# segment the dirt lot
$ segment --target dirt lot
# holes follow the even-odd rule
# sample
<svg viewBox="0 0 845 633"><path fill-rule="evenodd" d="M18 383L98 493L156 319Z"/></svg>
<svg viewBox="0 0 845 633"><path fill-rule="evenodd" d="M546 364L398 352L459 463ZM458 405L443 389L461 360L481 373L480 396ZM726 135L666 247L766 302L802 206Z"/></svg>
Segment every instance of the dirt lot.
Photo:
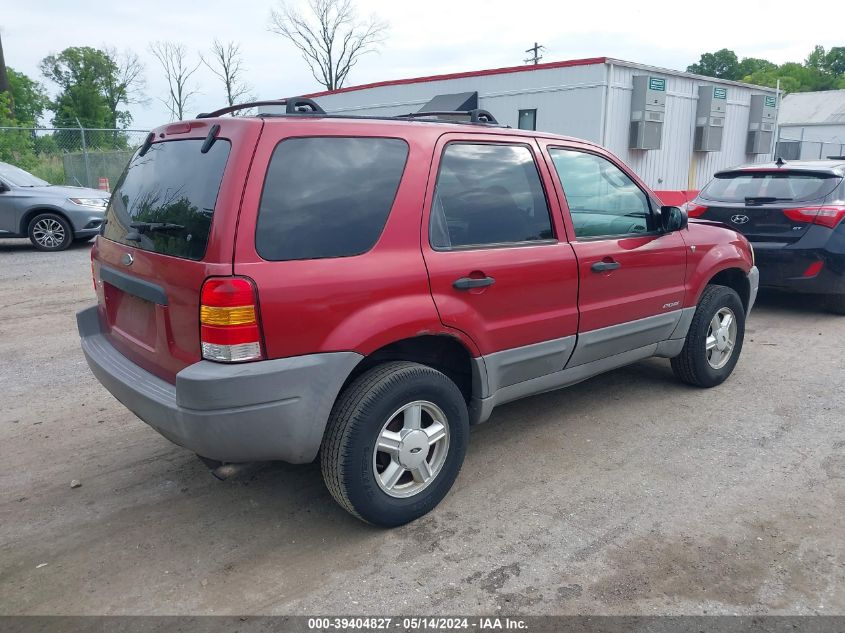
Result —
<svg viewBox="0 0 845 633"><path fill-rule="evenodd" d="M845 613L845 318L826 314L810 301L764 295L752 316L740 365L728 383L712 391L695 390L674 381L667 361L647 361L565 390L501 407L490 422L474 429L467 459L455 488L433 514L393 532L367 527L344 513L323 489L318 466L257 465L226 482L217 482L194 456L160 437L116 402L90 375L78 345L74 313L93 301L87 244L60 254L38 254L24 241L0 241L0 447L0 614L126 614L483 613L558 614Z"/></svg>

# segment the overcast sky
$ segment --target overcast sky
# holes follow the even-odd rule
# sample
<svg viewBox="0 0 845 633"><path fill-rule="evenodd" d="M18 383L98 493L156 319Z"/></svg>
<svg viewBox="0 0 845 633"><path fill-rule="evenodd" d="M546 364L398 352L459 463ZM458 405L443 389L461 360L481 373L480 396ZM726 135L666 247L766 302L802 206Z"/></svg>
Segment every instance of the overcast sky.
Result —
<svg viewBox="0 0 845 633"><path fill-rule="evenodd" d="M536 0L460 2L453 0L357 0L362 17L374 13L391 24L388 39L380 52L363 57L351 74L347 85L399 78L522 64L526 50L535 40L546 46L543 61L605 56L682 70L702 53L728 47L742 56L761 57L778 63L803 60L816 43L828 47L845 45L842 17L845 12L841 0L824 0L813 2L738 0L731 2L687 2L676 0L576 2ZM44 56L70 46L112 46L136 50L146 65L148 105L132 107L133 128L146 129L169 120L169 114L157 97L164 97L166 86L147 45L156 39L183 42L194 56L207 51L214 37L241 43L249 83L256 97L264 99L312 92L320 89L295 49L282 38L267 31L269 13L276 0L111 0L43 0L28 3L3 0L0 28L7 65L43 81L36 66ZM204 66L194 76L201 92L188 108L192 114L224 105L222 86ZM51 93L56 88L45 81Z"/></svg>

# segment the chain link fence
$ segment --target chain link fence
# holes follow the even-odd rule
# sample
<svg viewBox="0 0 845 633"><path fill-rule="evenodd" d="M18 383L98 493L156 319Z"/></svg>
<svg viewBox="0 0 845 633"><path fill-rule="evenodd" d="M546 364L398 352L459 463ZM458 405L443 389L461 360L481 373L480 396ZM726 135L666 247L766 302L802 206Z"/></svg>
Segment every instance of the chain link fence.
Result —
<svg viewBox="0 0 845 633"><path fill-rule="evenodd" d="M825 141L796 138L781 135L778 139L775 155L786 160L814 160L845 156L845 142L841 142L837 139Z"/></svg>
<svg viewBox="0 0 845 633"><path fill-rule="evenodd" d="M95 188L107 185L113 187L137 147L141 145L148 134L145 130L67 128L36 128L0 127L0 161L9 163L28 171L52 184L83 186Z"/></svg>

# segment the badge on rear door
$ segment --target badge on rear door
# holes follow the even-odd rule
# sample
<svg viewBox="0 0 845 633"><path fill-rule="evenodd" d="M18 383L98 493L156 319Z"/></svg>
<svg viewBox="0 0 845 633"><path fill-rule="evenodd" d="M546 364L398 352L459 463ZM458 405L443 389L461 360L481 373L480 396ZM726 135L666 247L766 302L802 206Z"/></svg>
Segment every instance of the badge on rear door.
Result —
<svg viewBox="0 0 845 633"><path fill-rule="evenodd" d="M738 215L733 215L730 219L732 223L739 224L744 224L748 222L750 218L746 215L740 214L736 214Z"/></svg>
<svg viewBox="0 0 845 633"><path fill-rule="evenodd" d="M129 253L124 253L121 258L121 263L126 266L129 266L133 264L134 260L133 256Z"/></svg>

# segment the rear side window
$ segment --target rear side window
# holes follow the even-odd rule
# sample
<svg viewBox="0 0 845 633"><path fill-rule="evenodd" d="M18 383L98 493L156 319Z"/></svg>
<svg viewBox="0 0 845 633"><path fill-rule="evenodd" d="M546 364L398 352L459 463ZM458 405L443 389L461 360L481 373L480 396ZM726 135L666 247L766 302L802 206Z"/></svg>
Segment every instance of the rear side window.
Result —
<svg viewBox="0 0 845 633"><path fill-rule="evenodd" d="M816 200L823 198L831 193L841 180L838 176L819 173L787 171L769 172L731 172L717 175L701 192L701 197L716 201L734 203L744 203L749 199L755 202L792 202Z"/></svg>
<svg viewBox="0 0 845 633"><path fill-rule="evenodd" d="M445 249L547 240L554 238L547 202L532 153L527 147L519 145L470 144L455 143L446 146L441 160L430 221L430 244L437 249Z"/></svg>
<svg viewBox="0 0 845 633"><path fill-rule="evenodd" d="M108 239L123 244L162 254L196 260L203 259L206 249L215 205L231 146L228 141L219 138L206 154L201 153L203 139L160 142L153 144L143 156L136 153L118 182L110 201L103 236Z"/></svg>
<svg viewBox="0 0 845 633"><path fill-rule="evenodd" d="M257 221L256 248L262 259L276 261L345 257L361 254L371 249L381 235L397 192L408 154L408 146L403 140L382 138L310 137L283 140L275 149L268 168Z"/></svg>

